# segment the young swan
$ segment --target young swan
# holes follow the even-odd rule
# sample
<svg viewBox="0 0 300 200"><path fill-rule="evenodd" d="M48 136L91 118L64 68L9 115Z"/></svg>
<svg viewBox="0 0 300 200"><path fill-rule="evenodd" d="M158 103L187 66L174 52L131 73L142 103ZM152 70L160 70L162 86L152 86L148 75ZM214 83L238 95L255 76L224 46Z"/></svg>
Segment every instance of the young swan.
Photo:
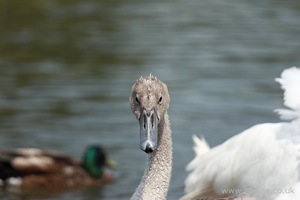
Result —
<svg viewBox="0 0 300 200"><path fill-rule="evenodd" d="M134 200L145 200L154 199L161 200L166 199L171 176L172 164L172 145L170 124L167 112L169 105L170 99L167 87L166 85L155 77L151 75L147 77L142 77L134 84L129 98L132 111L138 120L140 125L140 148L148 154L148 158L143 177L131 199Z"/></svg>

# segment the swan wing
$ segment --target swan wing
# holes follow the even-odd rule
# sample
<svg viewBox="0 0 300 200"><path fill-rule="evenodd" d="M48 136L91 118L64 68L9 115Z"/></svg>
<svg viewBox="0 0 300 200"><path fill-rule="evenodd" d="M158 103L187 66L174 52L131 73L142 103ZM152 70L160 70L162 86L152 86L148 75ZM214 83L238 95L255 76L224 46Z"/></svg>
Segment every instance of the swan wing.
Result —
<svg viewBox="0 0 300 200"><path fill-rule="evenodd" d="M281 109L275 110L285 119L292 120L292 122L280 123L268 123L256 125L232 137L222 144L211 149L197 153L198 146L197 139L194 139L196 146L195 148L196 156L187 167L189 174L185 182L185 191L194 198L206 195L212 195L212 197L237 196L243 194L258 197L265 200L279 198L275 200L288 199L299 199L297 195L300 191L300 126L300 68L293 67L283 71L280 78L275 80L281 84L281 86L284 91L284 105L291 109ZM286 190L290 187L291 191L288 196ZM297 189L296 193L293 189Z"/></svg>
<svg viewBox="0 0 300 200"><path fill-rule="evenodd" d="M281 84L281 87L284 91L284 105L289 108L291 108L291 110L283 109L276 109L275 112L277 112L281 117L281 118L286 120L299 119L300 117L300 68L293 67L283 71L280 78L276 78L275 80Z"/></svg>
<svg viewBox="0 0 300 200"><path fill-rule="evenodd" d="M231 138L224 143L213 148L204 154L198 156L186 167L190 173L185 182L185 190L189 195L193 194L193 198L198 197L215 197L238 196L242 194L247 194L265 199L277 196L269 193L274 190L279 189L294 185L298 180L299 172L299 155L300 143L295 140L300 141L298 127L290 127L290 123L279 123L277 124L262 124L254 126L247 130ZM284 134L287 130L289 134Z"/></svg>

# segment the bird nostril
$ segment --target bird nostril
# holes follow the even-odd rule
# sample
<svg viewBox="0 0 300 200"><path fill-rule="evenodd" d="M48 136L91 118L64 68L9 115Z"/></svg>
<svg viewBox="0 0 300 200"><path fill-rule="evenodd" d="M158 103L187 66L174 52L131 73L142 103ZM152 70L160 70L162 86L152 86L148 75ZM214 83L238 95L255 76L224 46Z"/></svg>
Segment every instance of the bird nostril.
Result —
<svg viewBox="0 0 300 200"><path fill-rule="evenodd" d="M146 129L147 118L144 114L144 118L143 125L144 129Z"/></svg>
<svg viewBox="0 0 300 200"><path fill-rule="evenodd" d="M153 129L154 127L154 115L152 115L151 118L151 123Z"/></svg>

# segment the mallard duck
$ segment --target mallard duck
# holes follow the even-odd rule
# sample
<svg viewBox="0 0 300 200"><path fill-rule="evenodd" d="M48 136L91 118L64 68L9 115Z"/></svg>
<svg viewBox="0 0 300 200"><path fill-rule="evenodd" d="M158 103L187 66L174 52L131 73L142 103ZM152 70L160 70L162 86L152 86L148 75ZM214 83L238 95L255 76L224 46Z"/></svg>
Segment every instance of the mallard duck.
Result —
<svg viewBox="0 0 300 200"><path fill-rule="evenodd" d="M31 148L22 148L11 151L0 149L0 185L4 186L4 187L13 185L22 187L23 188L39 188L59 190L66 188L75 188L81 186L102 185L111 182L112 178L111 173L105 169L105 166L114 167L115 163L107 159L104 149L97 145L91 145L86 150L81 161L72 158L66 155L54 152Z"/></svg>

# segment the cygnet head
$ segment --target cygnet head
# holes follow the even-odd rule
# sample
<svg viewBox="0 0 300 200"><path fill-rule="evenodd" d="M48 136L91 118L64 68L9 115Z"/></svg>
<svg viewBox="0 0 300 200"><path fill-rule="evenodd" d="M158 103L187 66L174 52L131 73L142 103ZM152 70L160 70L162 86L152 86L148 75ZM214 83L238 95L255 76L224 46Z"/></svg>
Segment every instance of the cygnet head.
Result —
<svg viewBox="0 0 300 200"><path fill-rule="evenodd" d="M130 101L131 109L134 114L138 120L140 125L140 148L147 153L151 153L157 149L158 137L158 127L162 120L163 120L169 106L170 99L167 87L163 82L159 80L151 75L147 77L142 77L133 85L130 97Z"/></svg>

